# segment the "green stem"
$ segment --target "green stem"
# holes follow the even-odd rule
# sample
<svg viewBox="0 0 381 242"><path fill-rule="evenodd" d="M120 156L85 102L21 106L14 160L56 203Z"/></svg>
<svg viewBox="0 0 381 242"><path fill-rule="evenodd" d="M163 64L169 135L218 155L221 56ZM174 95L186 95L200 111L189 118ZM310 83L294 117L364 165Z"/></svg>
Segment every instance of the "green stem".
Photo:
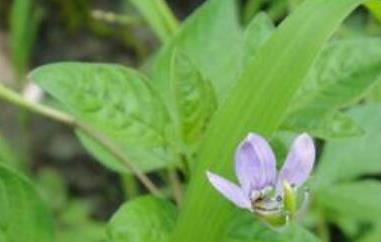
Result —
<svg viewBox="0 0 381 242"><path fill-rule="evenodd" d="M131 3L137 8L151 28L162 42L164 43L170 40L177 31L179 27L179 23L175 16L167 4L165 0L130 0Z"/></svg>
<svg viewBox="0 0 381 242"><path fill-rule="evenodd" d="M174 34L177 30L179 27L179 23L178 21L169 7L165 0L156 0L155 2L156 4L160 14L164 20L167 26L169 33Z"/></svg>
<svg viewBox="0 0 381 242"><path fill-rule="evenodd" d="M168 168L168 179L173 192L173 197L177 205L180 207L182 202L183 197L183 193L181 185L181 181L180 181L175 167L172 167Z"/></svg>
<svg viewBox="0 0 381 242"><path fill-rule="evenodd" d="M125 165L142 183L152 194L162 197L162 195L160 191L152 181L141 171L132 163L127 159L117 146L114 145L111 141L101 134L97 132L90 127L85 124L80 122L73 117L65 113L53 109L37 103L33 103L26 100L22 98L22 96L0 84L0 98L5 100L18 106L23 107L29 110L40 114L62 123L71 127L79 129L97 142L107 150L117 159Z"/></svg>
<svg viewBox="0 0 381 242"><path fill-rule="evenodd" d="M321 215L319 218L319 220L317 226L317 232L320 238L323 242L329 242L330 240L330 235L328 226L326 221L324 215Z"/></svg>
<svg viewBox="0 0 381 242"><path fill-rule="evenodd" d="M134 175L130 174L123 174L122 176L121 174L122 183L124 194L125 199L131 199L137 196L139 191L138 190L138 185Z"/></svg>

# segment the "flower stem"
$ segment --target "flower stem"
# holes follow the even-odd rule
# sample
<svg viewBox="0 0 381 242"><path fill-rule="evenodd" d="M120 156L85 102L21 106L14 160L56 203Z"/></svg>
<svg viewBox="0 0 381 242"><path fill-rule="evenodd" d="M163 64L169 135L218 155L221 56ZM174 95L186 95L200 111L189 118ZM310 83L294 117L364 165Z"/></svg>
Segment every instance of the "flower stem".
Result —
<svg viewBox="0 0 381 242"><path fill-rule="evenodd" d="M87 125L81 122L80 122L70 115L62 112L40 104L27 101L20 95L8 88L0 84L0 98L1 98L15 105L25 108L29 110L47 117L64 124L72 128L80 130L93 139L101 145L107 150L118 160L124 164L142 183L152 194L162 197L163 196L160 191L152 181L141 171L132 163L127 159L117 146L116 146L107 138L101 134L97 132Z"/></svg>

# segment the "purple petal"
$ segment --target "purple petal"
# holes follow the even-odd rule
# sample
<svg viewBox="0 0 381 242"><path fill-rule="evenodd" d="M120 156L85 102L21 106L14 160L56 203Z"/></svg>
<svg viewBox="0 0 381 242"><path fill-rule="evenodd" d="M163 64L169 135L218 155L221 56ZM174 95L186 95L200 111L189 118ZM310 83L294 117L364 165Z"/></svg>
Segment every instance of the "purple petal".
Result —
<svg viewBox="0 0 381 242"><path fill-rule="evenodd" d="M260 136L251 132L239 146L236 152L235 158L236 166L235 164L236 174L238 179L240 183L246 194L250 194L252 190L260 190L266 186L275 184L276 176L276 164L275 157L271 148L264 138Z"/></svg>
<svg viewBox="0 0 381 242"><path fill-rule="evenodd" d="M236 185L225 179L215 174L208 171L207 172L207 176L209 181L214 187L217 190L226 198L232 202L238 207L251 210L251 203L249 197L245 195L242 189Z"/></svg>
<svg viewBox="0 0 381 242"><path fill-rule="evenodd" d="M304 133L296 138L289 153L285 162L280 172L279 177L279 181L286 180L290 184L298 187L304 183L309 177L313 167L315 159L315 147L312 138L308 134Z"/></svg>

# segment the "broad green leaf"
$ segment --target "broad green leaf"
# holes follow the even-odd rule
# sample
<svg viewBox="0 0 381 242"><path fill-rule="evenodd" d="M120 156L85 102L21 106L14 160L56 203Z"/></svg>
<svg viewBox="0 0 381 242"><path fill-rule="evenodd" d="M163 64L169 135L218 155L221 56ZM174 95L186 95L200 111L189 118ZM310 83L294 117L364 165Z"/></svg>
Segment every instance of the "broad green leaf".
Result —
<svg viewBox="0 0 381 242"><path fill-rule="evenodd" d="M169 234L174 227L176 216L176 207L167 201L151 197L140 197L124 204L114 215L108 225L108 233L110 242L168 242Z"/></svg>
<svg viewBox="0 0 381 242"><path fill-rule="evenodd" d="M337 138L356 135L361 133L359 128L347 117L337 112L338 109L349 106L364 97L380 79L381 75L381 39L377 38L363 38L346 39L334 41L324 50L309 74L305 83L294 100L293 104L290 108L288 116L283 124L283 128L290 130L299 131L304 130L324 139Z"/></svg>
<svg viewBox="0 0 381 242"><path fill-rule="evenodd" d="M26 242L49 242L53 241L53 234L52 221L50 215L34 187L25 179L16 173L3 166L0 166L0 209L1 213L0 220L0 241L3 242L19 241Z"/></svg>
<svg viewBox="0 0 381 242"><path fill-rule="evenodd" d="M231 204L220 196L207 182L205 171L211 170L219 174L229 177L233 176L232 160L236 146L250 131L259 133L268 137L276 131L285 115L289 104L324 44L341 22L361 1L357 0L339 0L335 1L317 0L306 1L289 17L288 17L265 43L258 53L254 61L250 63L224 103L217 111L210 124L197 158L197 166L189 185L186 199L172 241L193 242L217 242L222 240L224 235L220 231L225 231L230 221L232 210ZM210 222L202 223L206 217Z"/></svg>
<svg viewBox="0 0 381 242"><path fill-rule="evenodd" d="M310 232L299 225L294 223L292 223L284 227L279 231L273 229L262 223L257 219L253 218L253 214L245 213L246 214L241 214L235 218L229 231L229 238L225 241L230 242L319 242L320 240Z"/></svg>
<svg viewBox="0 0 381 242"><path fill-rule="evenodd" d="M32 0L14 0L13 3L10 20L10 30L11 56L14 69L16 74L18 78L23 78L23 76L26 72L29 64L29 59L31 55L32 47L34 43L36 36L37 31L41 16L40 11L36 5L36 1Z"/></svg>
<svg viewBox="0 0 381 242"><path fill-rule="evenodd" d="M275 31L275 27L271 19L264 13L259 13L250 23L247 27L244 33L244 66L254 60L255 57L260 48L271 35Z"/></svg>
<svg viewBox="0 0 381 242"><path fill-rule="evenodd" d="M123 0L125 1L129 1L139 10L161 41L165 42L171 39L171 38L176 32L178 28L178 24L175 17L164 0Z"/></svg>
<svg viewBox="0 0 381 242"><path fill-rule="evenodd" d="M192 144L200 140L217 106L216 99L212 84L205 78L204 78L195 65L186 55L179 51L175 51L171 67L172 73L171 80L175 106L178 123L182 139L186 144Z"/></svg>
<svg viewBox="0 0 381 242"><path fill-rule="evenodd" d="M324 209L331 213L333 217L343 215L347 218L352 218L361 221L378 221L381 216L381 183L377 181L360 181L348 183L337 184L325 187L319 190L318 197L316 198Z"/></svg>
<svg viewBox="0 0 381 242"><path fill-rule="evenodd" d="M30 78L35 81L45 90L65 105L68 110L77 118L108 138L123 150L127 158L141 170L148 171L166 166L170 160L166 151L166 131L169 119L165 108L157 94L143 76L132 70L118 65L73 63L61 63L44 66L37 69L30 74ZM87 149L97 157L106 166L120 172L128 172L124 166L95 141L91 140L84 134L78 131L79 137Z"/></svg>
<svg viewBox="0 0 381 242"><path fill-rule="evenodd" d="M215 89L219 101L226 96L241 68L242 50L242 31L239 25L237 14L237 10L235 1L229 0L209 0L191 15L184 23L181 28L175 36L158 54L154 62L151 74L154 80L154 84L159 91L167 101L167 103L173 102L168 99L168 90L170 90L170 69L173 52L177 49L182 50L200 69L201 74L207 79L211 81Z"/></svg>
<svg viewBox="0 0 381 242"><path fill-rule="evenodd" d="M348 180L367 174L377 174L381 172L381 161L380 157L381 137L381 132L380 128L381 120L381 105L377 104L369 104L352 108L347 113L355 122L361 125L365 132L363 136L331 141L326 143L316 174L316 179L321 183L325 183L329 184L335 181Z"/></svg>
<svg viewBox="0 0 381 242"><path fill-rule="evenodd" d="M362 128L347 115L344 112L336 111L326 112L331 108L317 105L315 106L309 106L292 113L291 115L286 118L282 125L282 129L296 132L300 133L306 131L314 136L324 139L331 139L344 138L363 135L364 132Z"/></svg>

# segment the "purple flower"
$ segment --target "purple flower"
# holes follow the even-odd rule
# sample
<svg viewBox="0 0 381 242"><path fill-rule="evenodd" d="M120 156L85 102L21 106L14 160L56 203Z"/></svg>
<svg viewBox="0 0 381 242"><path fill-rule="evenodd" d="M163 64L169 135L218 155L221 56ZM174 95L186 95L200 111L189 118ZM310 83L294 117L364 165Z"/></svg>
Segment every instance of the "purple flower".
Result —
<svg viewBox="0 0 381 242"><path fill-rule="evenodd" d="M207 171L207 176L210 182L221 194L240 208L247 209L258 214L269 214L282 213L284 209L284 205L283 200L287 199L284 194L285 189L291 189L295 192L308 178L312 170L315 159L315 147L312 139L308 134L304 133L300 135L295 139L285 162L279 173L277 173L275 156L270 146L264 138L251 132L241 143L237 149L235 156L235 170L239 185L233 183L211 172Z"/></svg>

